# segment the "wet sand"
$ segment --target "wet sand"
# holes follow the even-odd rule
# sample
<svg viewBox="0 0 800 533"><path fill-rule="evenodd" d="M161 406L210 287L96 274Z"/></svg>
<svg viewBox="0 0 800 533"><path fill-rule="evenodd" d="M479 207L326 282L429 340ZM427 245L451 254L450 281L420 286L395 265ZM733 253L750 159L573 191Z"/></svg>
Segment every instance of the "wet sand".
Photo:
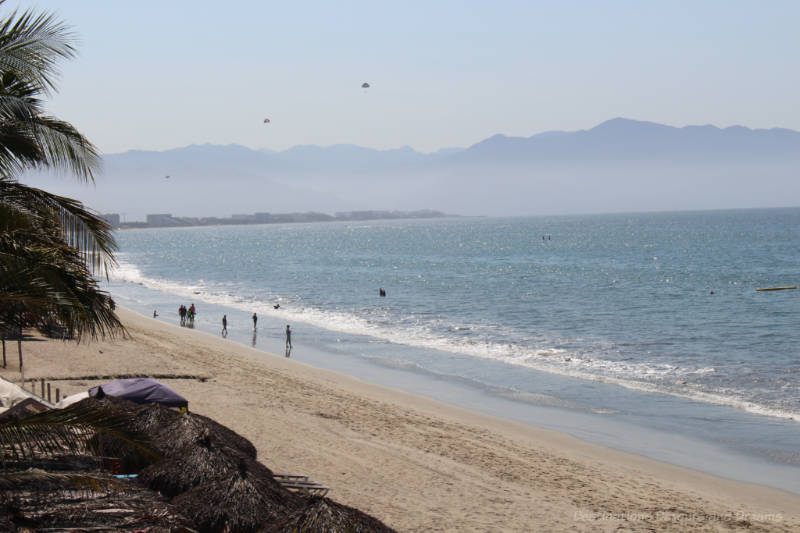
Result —
<svg viewBox="0 0 800 533"><path fill-rule="evenodd" d="M23 343L26 379L45 378L63 394L78 393L109 379L102 376L154 375L190 400L190 410L213 418L254 442L262 462L276 473L302 473L332 488L328 497L371 514L400 531L511 531L800 531L800 495L720 478L587 443L566 435L494 418L306 365L300 361L266 353L198 331L169 325L121 308L119 312L131 338L84 343L36 340ZM20 378L15 343L8 343L8 368L0 370L2 376L17 383Z"/></svg>

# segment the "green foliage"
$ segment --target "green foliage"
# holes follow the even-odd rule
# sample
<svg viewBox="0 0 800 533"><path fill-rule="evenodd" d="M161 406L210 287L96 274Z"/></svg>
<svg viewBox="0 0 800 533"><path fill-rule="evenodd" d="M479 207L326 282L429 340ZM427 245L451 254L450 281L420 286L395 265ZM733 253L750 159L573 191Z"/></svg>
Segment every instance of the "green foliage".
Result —
<svg viewBox="0 0 800 533"><path fill-rule="evenodd" d="M74 38L66 26L51 15L15 11L0 21L0 330L19 329L28 322L56 324L66 332L79 339L85 334L95 337L125 332L114 312L110 296L99 289L93 274L99 272L107 276L109 267L113 265L116 246L109 225L79 202L18 183L12 176L28 169L49 168L71 172L81 180L93 180L93 173L99 166L100 159L94 146L70 124L45 114L41 97L55 89L58 61L75 56Z"/></svg>

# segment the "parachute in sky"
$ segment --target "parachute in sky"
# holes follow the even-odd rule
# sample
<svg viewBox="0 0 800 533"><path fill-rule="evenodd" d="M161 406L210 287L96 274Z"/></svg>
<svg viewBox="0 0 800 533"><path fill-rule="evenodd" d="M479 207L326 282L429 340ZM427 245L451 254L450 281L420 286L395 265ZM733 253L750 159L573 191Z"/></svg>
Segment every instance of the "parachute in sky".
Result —
<svg viewBox="0 0 800 533"><path fill-rule="evenodd" d="M263 121L266 125L266 123L270 123L271 122L269 118L264 118L264 121Z"/></svg>
<svg viewBox="0 0 800 533"><path fill-rule="evenodd" d="M363 83L362 83L361 87L364 89L370 88L370 84L366 82L365 82Z"/></svg>

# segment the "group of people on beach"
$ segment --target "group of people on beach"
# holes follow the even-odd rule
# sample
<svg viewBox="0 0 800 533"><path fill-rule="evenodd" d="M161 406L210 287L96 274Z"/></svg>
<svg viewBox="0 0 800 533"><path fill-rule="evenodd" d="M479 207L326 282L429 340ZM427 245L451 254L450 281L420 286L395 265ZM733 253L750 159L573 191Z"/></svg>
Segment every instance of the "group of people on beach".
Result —
<svg viewBox="0 0 800 533"><path fill-rule="evenodd" d="M192 303L188 309L185 305L181 304L178 310L179 315L180 319L180 325L183 326L189 325L190 327L193 326L195 315L196 317L196 309L194 304Z"/></svg>
<svg viewBox="0 0 800 533"><path fill-rule="evenodd" d="M285 329L286 343L285 357L290 357L292 346L291 336L292 332L290 325L287 324ZM227 328L228 323L226 314L223 314L222 321L222 327L221 334L223 338L227 338L228 333ZM253 326L253 345L255 345L255 338L257 327L258 318L257 313L254 312L252 316Z"/></svg>
<svg viewBox="0 0 800 533"><path fill-rule="evenodd" d="M194 319L196 315L196 309L193 303L187 308L185 305L181 304L178 310L181 326L194 327ZM292 346L292 342L291 338L292 332L290 325L286 324L285 335L286 346L285 356L290 357ZM222 327L221 334L223 338L227 338L228 333L227 326L228 325L227 314L223 314L222 321ZM255 345L258 317L255 311L252 316L253 328L253 345ZM157 311L154 311L153 318L158 316ZM275 307L278 308L277 304Z"/></svg>

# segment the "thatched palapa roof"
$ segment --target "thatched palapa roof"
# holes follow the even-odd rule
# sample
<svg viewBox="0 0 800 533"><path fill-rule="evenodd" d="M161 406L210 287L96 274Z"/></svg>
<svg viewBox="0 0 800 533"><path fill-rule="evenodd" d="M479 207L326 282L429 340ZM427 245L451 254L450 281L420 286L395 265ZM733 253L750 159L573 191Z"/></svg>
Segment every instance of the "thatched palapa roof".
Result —
<svg viewBox="0 0 800 533"><path fill-rule="evenodd" d="M127 450L124 459L112 464L125 471L135 471L139 475L121 482L106 474L98 473L110 482L106 485L98 481L91 489L87 502L65 499L64 492L52 487L58 494L52 500L55 504L42 506L36 522L38 528L53 516L47 527L80 529L84 523L89 527L102 527L100 516L115 524L111 529L135 530L150 527L153 532L168 530L162 527L174 519L173 525L186 532L187 525L201 532L310 532L386 533L394 531L367 514L324 498L312 497L290 491L275 480L271 470L256 460L256 450L248 440L208 418L188 412L182 413L157 404L140 405L108 396L104 398L88 398L61 411L68 415L70 410L81 411L95 409L113 414L116 420L125 420L131 433L140 436L150 449L133 452L120 434L97 434L92 443L100 456L120 457L121 450ZM71 514L80 518L77 522L58 521L55 517ZM14 501L5 499L6 510L10 516L15 512ZM38 507L28 505L23 512L30 513ZM50 479L49 483L61 483L60 479ZM21 518L13 523L22 525Z"/></svg>
<svg viewBox="0 0 800 533"><path fill-rule="evenodd" d="M262 533L294 533L298 532L307 533L395 533L395 531L376 519L357 509L331 501L327 498L310 498L302 509L263 529Z"/></svg>

